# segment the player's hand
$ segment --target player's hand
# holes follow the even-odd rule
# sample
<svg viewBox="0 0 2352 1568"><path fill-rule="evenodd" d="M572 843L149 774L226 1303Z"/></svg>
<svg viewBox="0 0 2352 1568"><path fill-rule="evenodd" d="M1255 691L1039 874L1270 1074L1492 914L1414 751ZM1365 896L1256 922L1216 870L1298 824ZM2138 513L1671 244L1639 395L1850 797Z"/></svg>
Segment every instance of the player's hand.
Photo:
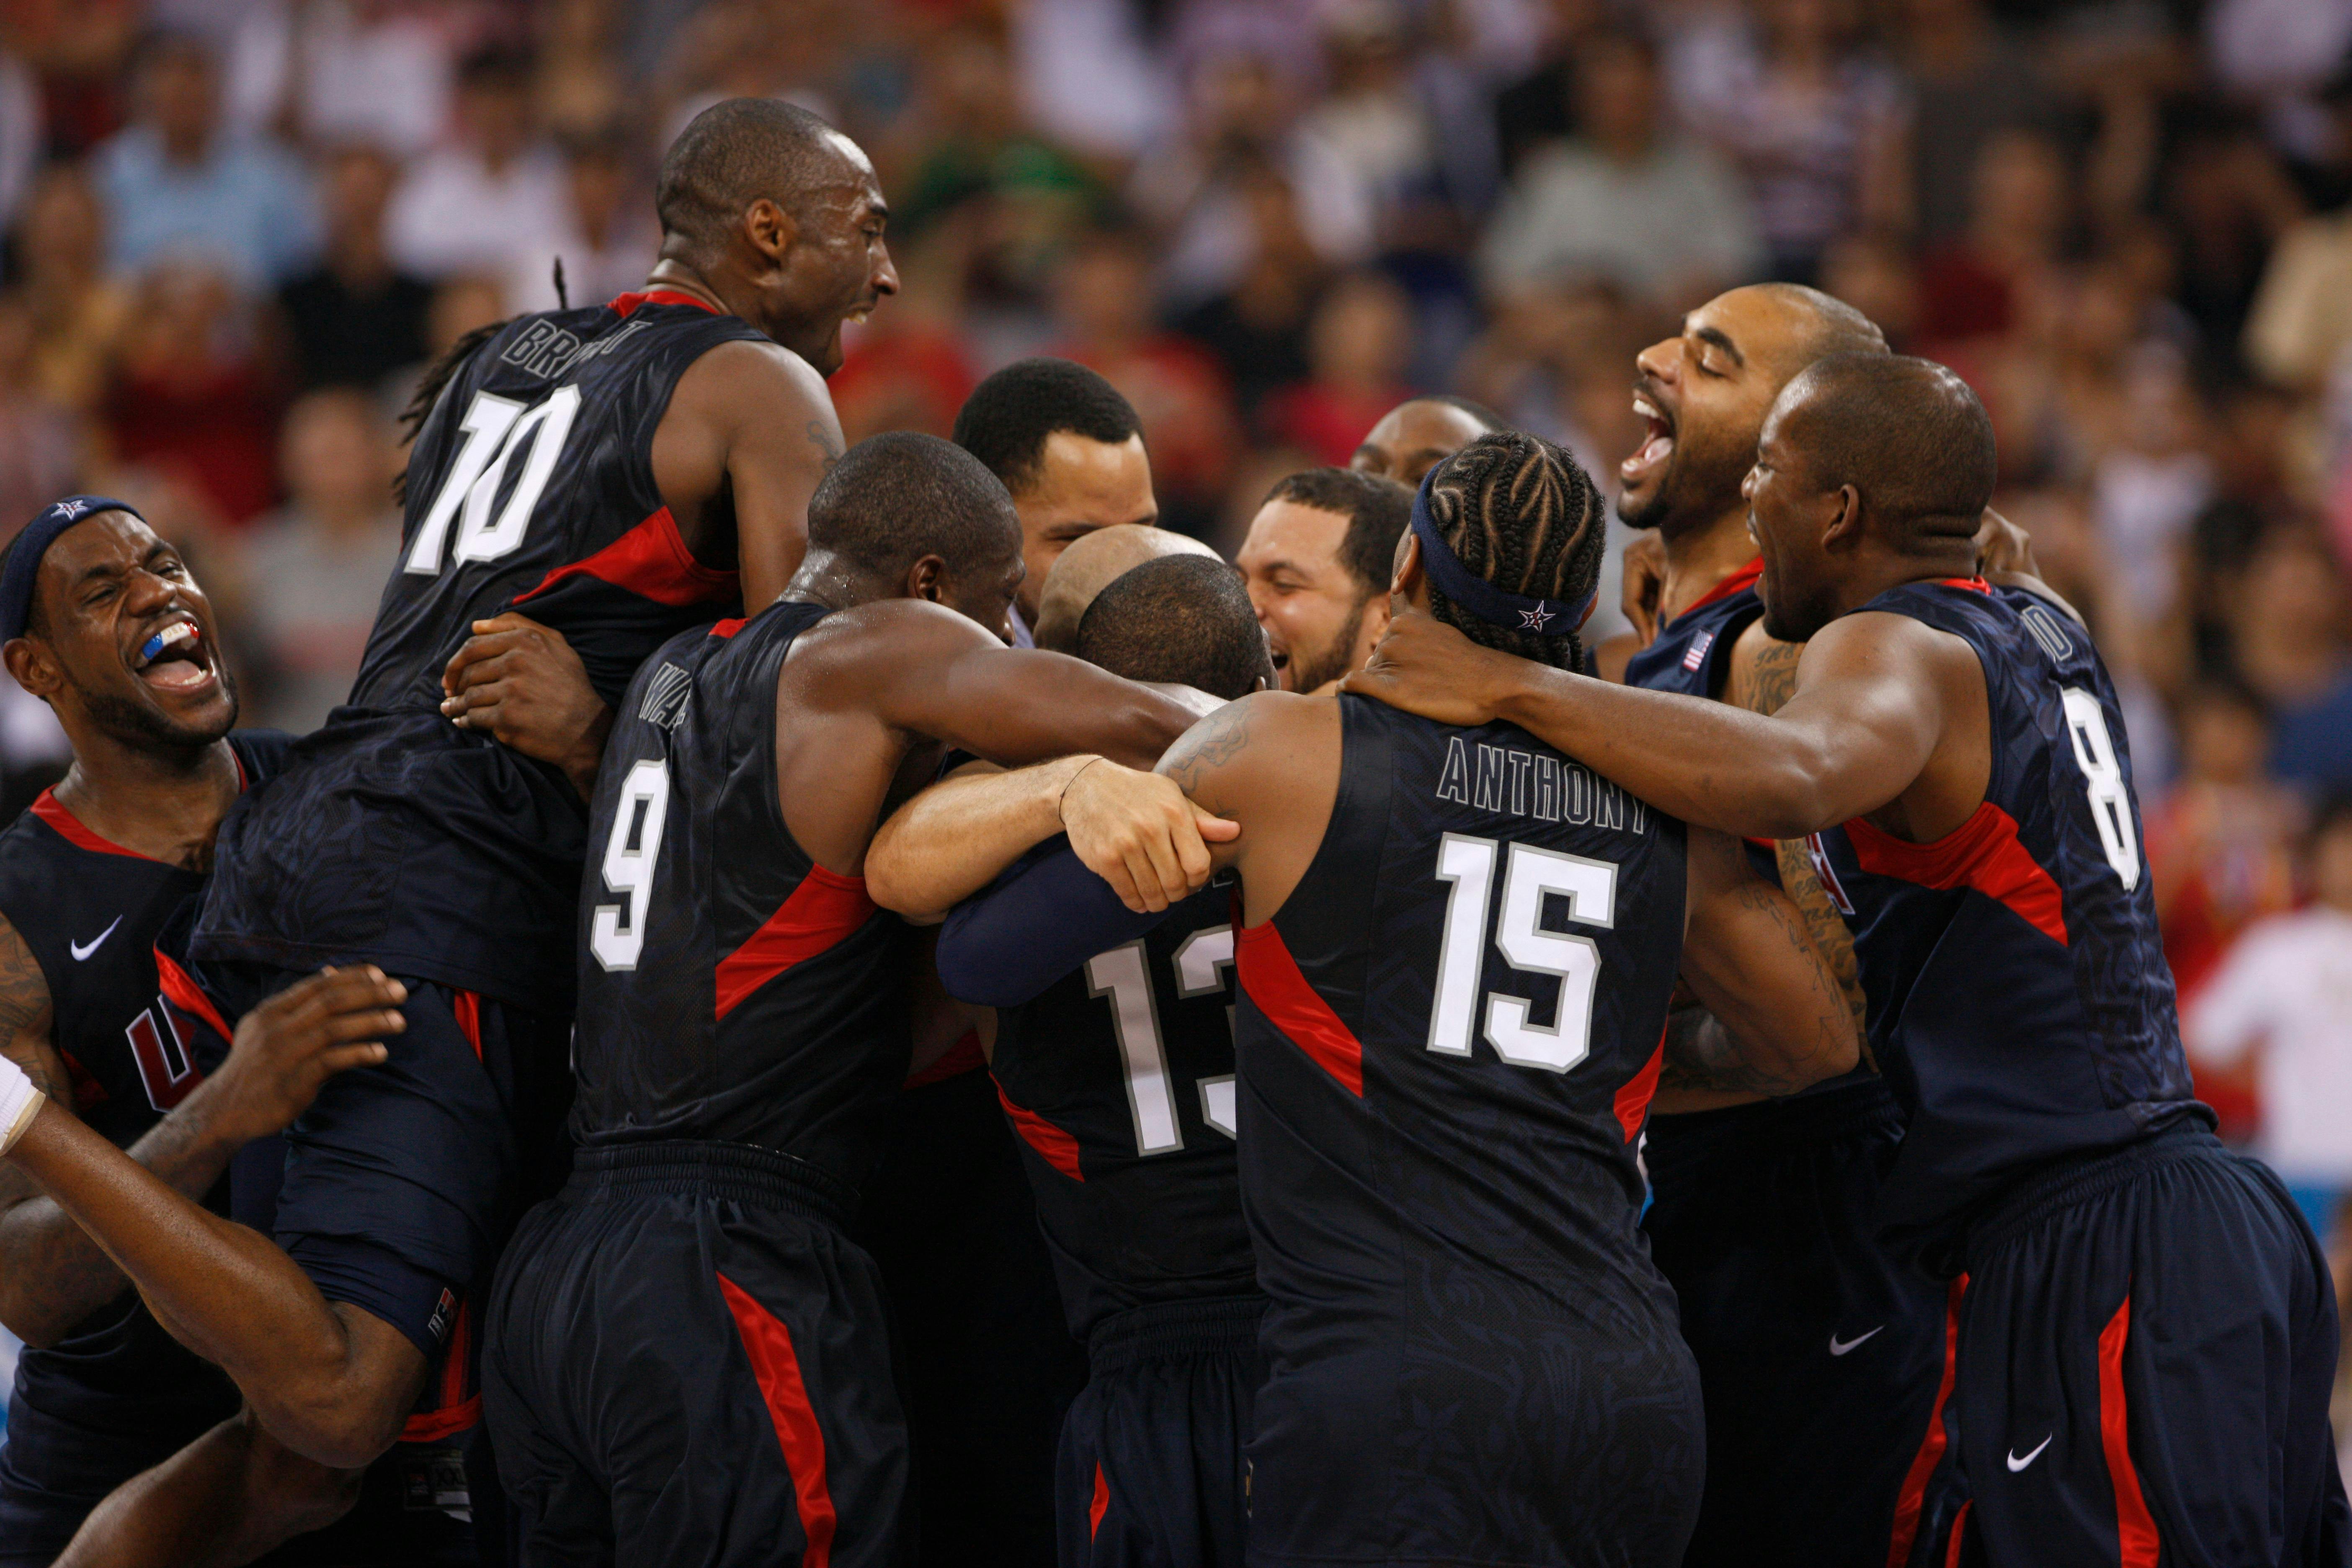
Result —
<svg viewBox="0 0 2352 1568"><path fill-rule="evenodd" d="M1470 727L1496 718L1496 703L1519 660L1474 643L1457 630L1423 611L1407 610L1392 617L1387 631L1361 668L1349 674L1341 684L1342 691L1372 697L1391 706L1446 724Z"/></svg>
<svg viewBox="0 0 2352 1568"><path fill-rule="evenodd" d="M2006 574L2039 577L2040 572L2033 555L2032 533L1991 509L1986 508L1975 541L1978 575L1987 577Z"/></svg>
<svg viewBox="0 0 2352 1568"><path fill-rule="evenodd" d="M460 727L484 732L518 752L562 768L584 799L591 794L614 713L590 684L584 666L561 633L509 612L492 619L472 623L472 635L445 668L443 712Z"/></svg>
<svg viewBox="0 0 2352 1568"><path fill-rule="evenodd" d="M228 1057L199 1089L208 1125L224 1142L237 1145L283 1130L309 1108L328 1079L344 1070L382 1063L389 1054L383 1039L406 1028L400 1008L409 994L403 984L371 965L325 969L286 988L247 1013L236 1028Z"/></svg>
<svg viewBox="0 0 2352 1568"><path fill-rule="evenodd" d="M1207 844L1237 838L1240 825L1208 813L1192 803L1174 782L1159 774L1134 771L1105 759L1085 764L1063 791L1059 811L1074 851L1089 868L1104 879L1131 910L1158 912L1191 895L1205 883L1213 868Z"/></svg>
<svg viewBox="0 0 2352 1568"><path fill-rule="evenodd" d="M1621 608L1633 627L1639 645L1644 647L1655 638L1665 572L1665 559L1661 538L1654 530L1638 534L1623 550L1621 591Z"/></svg>

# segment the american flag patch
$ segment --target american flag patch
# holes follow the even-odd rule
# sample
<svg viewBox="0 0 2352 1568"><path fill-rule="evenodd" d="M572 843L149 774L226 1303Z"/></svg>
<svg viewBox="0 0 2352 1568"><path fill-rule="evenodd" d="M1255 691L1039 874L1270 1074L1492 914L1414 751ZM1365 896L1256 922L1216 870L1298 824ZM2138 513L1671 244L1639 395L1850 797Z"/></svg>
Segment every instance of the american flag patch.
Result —
<svg viewBox="0 0 2352 1568"><path fill-rule="evenodd" d="M1700 668L1717 633L1713 629L1707 629L1701 632L1695 637L1682 662L1682 668L1688 672L1696 672Z"/></svg>

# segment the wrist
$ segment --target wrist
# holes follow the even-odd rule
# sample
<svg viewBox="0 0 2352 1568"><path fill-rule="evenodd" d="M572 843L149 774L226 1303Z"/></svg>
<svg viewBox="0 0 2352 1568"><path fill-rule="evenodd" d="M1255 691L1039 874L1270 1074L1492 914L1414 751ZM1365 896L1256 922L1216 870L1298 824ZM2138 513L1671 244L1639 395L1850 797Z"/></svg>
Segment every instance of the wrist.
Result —
<svg viewBox="0 0 2352 1568"><path fill-rule="evenodd" d="M614 721L614 711L610 705L600 702L597 710L586 724L562 766L584 801L592 796L606 742Z"/></svg>
<svg viewBox="0 0 2352 1568"><path fill-rule="evenodd" d="M1065 759L1053 770L1059 776L1050 798L1051 826L1048 833L1061 831L1067 827L1067 810L1072 792L1087 773L1107 759L1098 754L1084 753Z"/></svg>
<svg viewBox="0 0 2352 1568"><path fill-rule="evenodd" d="M165 1119L179 1128L186 1150L200 1156L208 1153L230 1155L262 1131L239 1131L235 1112L239 1068L233 1055L214 1072L202 1079Z"/></svg>

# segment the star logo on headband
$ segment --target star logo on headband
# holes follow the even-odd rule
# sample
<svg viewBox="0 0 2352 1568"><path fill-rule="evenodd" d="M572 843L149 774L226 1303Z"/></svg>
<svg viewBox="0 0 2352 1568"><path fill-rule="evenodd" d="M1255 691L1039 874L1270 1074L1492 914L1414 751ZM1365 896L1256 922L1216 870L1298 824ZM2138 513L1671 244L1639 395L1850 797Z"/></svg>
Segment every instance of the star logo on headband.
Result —
<svg viewBox="0 0 2352 1568"><path fill-rule="evenodd" d="M78 519L90 505L86 500L76 498L57 503L57 509L67 521Z"/></svg>
<svg viewBox="0 0 2352 1568"><path fill-rule="evenodd" d="M1537 608L1521 611L1521 628L1542 632L1548 621L1555 616L1556 613L1548 611L1539 600Z"/></svg>

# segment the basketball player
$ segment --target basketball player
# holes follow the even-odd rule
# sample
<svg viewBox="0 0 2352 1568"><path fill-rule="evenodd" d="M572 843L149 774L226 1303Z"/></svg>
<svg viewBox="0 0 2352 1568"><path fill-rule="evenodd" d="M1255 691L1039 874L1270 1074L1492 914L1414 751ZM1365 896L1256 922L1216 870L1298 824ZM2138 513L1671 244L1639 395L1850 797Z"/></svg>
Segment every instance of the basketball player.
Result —
<svg viewBox="0 0 2352 1568"><path fill-rule="evenodd" d="M1017 765L1080 750L1142 764L1191 721L1181 705L1061 656L1005 648L1006 620L1023 572L1021 525L1004 489L969 454L928 436L888 434L860 444L826 478L810 506L810 554L782 604L671 639L648 660L622 705L592 807L592 837L603 848L584 879L574 1173L563 1194L530 1213L509 1251L489 1308L484 1384L499 1458L532 1563L886 1564L899 1547L908 1464L877 1271L842 1228L879 1152L883 1119L908 1070L912 932L866 897L862 867L876 824L895 800L933 776L947 745Z"/></svg>
<svg viewBox="0 0 2352 1568"><path fill-rule="evenodd" d="M1947 1352L1948 1292L1878 1245L1874 1213L1878 1186L1900 1143L1903 1114L1882 1079L1866 1066L1789 1100L1684 1093L1669 1066L1643 1152L1654 1199L1644 1221L1659 1267L1676 1289L1684 1336L1698 1363L1707 1414L1707 1482L1686 1568L1837 1562L1904 1564L1922 1541L1932 1554L1949 1501L1927 1486L1944 1439L1934 1412ZM1785 698L1799 648L1766 636L1741 485L1771 400L1805 364L1833 352L1885 352L1879 330L1850 307L1810 289L1770 283L1728 291L1687 314L1677 335L1646 348L1636 361L1634 406L1650 426L1644 443L1621 464L1620 516L1661 542L1664 569L1657 635L1622 666L1626 682L1772 711ZM1759 849L1764 874L1781 882L1861 1016L1851 941L1799 841ZM1678 1010L1675 1027L1707 1028L1703 1009ZM1842 1478L1836 1488L1813 1484L1825 1471Z"/></svg>
<svg viewBox="0 0 2352 1568"><path fill-rule="evenodd" d="M1387 627L1387 592L1394 552L1411 513L1411 491L1387 479L1347 469L1322 467L1289 476L1276 483L1255 517L1235 559L1266 635L1283 690L1315 692L1357 668Z"/></svg>
<svg viewBox="0 0 2352 1568"><path fill-rule="evenodd" d="M2326 1415L2337 1342L2333 1289L2310 1230L2273 1176L2221 1150L2191 1091L2144 869L2127 745L2108 677L2083 628L2039 592L1976 578L1977 534L1996 473L1992 426L1971 392L1942 366L1884 355L1832 355L1798 374L1773 405L1747 484L1767 634L1805 646L1789 700L1770 718L1680 696L1607 685L1496 656L1421 616L1401 617L1357 687L1449 721L1507 715L1665 808L1730 831L1811 839L1822 883L1855 931L1875 1055L1909 1121L1878 1200L1887 1236L1943 1277L1965 1276L1947 1417L1967 1496L1961 1560L2011 1564L2347 1562L2352 1538Z"/></svg>
<svg viewBox="0 0 2352 1568"><path fill-rule="evenodd" d="M1088 532L1065 548L1049 570L1039 595L1038 619L1034 630L1036 647L1068 653L1076 648L1080 621L1102 588L1137 565L1164 555L1187 554L1221 560L1208 545L1189 536L1155 526L1119 524Z"/></svg>
<svg viewBox="0 0 2352 1568"><path fill-rule="evenodd" d="M1230 895L1219 887L1138 905L1168 911L1153 930L1037 989L994 990L994 948L1013 935L983 896L962 903L943 934L937 960L950 994L998 1007L982 1026L1003 1111L1018 1133L1071 1333L1088 1347L1089 1378L1061 1428L1055 1493L1060 1562L1067 1568L1240 1564L1246 1501L1243 1453L1262 1369L1255 1340L1264 1308L1240 1205L1234 1146ZM1273 674L1250 602L1231 568L1212 557L1183 555L1145 561L1104 586L1083 614L1079 657L1134 680L1174 682L1225 700L1270 685ZM893 816L868 854L868 879L912 918L931 920L1013 858L1040 859L1066 842L1049 816L1023 805L1051 781L1053 764L980 779L976 772L919 796ZM1062 574L1106 531L1073 546L1055 570Z"/></svg>
<svg viewBox="0 0 2352 1568"><path fill-rule="evenodd" d="M1683 828L1506 725L1466 733L1403 720L1358 700L1267 694L1228 706L1196 726L1161 764L1199 805L1243 826L1212 853L1241 870L1248 924L1236 931L1239 1156L1245 1208L1270 1308L1260 1340L1269 1370L1250 1454L1252 1562L1679 1563L1697 1500L1702 1439L1696 1375L1635 1223L1640 1194L1633 1151L1662 1058L1660 1037L1677 964L1730 1025L1728 1038L1679 1045L1689 1077L1786 1094L1856 1059L1852 1017L1782 896L1755 880L1730 840ZM1566 454L1528 436L1505 432L1475 441L1427 477L1398 564L1396 603L1426 605L1544 659L1581 660L1572 628L1591 609L1600 563L1602 500ZM1118 906L1066 901L1028 920L1036 969L1135 934Z"/></svg>
<svg viewBox="0 0 2352 1568"><path fill-rule="evenodd" d="M1469 399L1449 394L1407 399L1383 416L1367 435L1348 466L1355 471L1391 480L1413 489L1431 468L1481 436L1508 427L1508 422L1492 410Z"/></svg>
<svg viewBox="0 0 2352 1568"><path fill-rule="evenodd" d="M466 347L425 409L409 468L403 550L350 705L304 744L272 787L226 821L192 950L240 1011L318 963L373 963L405 982L407 1030L383 1068L336 1079L292 1130L274 1228L295 1268L247 1268L234 1293L171 1275L149 1300L236 1380L271 1441L335 1469L362 1467L404 1433L436 1358L455 1369L432 1435L447 1437L471 1415L461 1380L473 1331L461 1307L559 1143L583 821L572 783L443 718L441 672L474 623L516 605L562 634L609 704L650 648L680 627L777 594L800 561L804 503L840 444L821 378L840 362L839 326L895 288L872 169L854 144L802 110L767 100L733 100L704 112L670 150L656 193L665 240L646 291L601 306L519 318ZM139 1506L189 1528L212 1501L192 1487Z"/></svg>
<svg viewBox="0 0 2352 1568"><path fill-rule="evenodd" d="M952 439L981 460L1011 491L1022 519L1026 572L1014 609L1013 636L1016 646L1033 646L1043 588L1060 551L1090 531L1118 524L1155 525L1159 512L1139 418L1129 401L1097 374L1070 360L1038 356L1016 362L983 379L959 410Z"/></svg>

